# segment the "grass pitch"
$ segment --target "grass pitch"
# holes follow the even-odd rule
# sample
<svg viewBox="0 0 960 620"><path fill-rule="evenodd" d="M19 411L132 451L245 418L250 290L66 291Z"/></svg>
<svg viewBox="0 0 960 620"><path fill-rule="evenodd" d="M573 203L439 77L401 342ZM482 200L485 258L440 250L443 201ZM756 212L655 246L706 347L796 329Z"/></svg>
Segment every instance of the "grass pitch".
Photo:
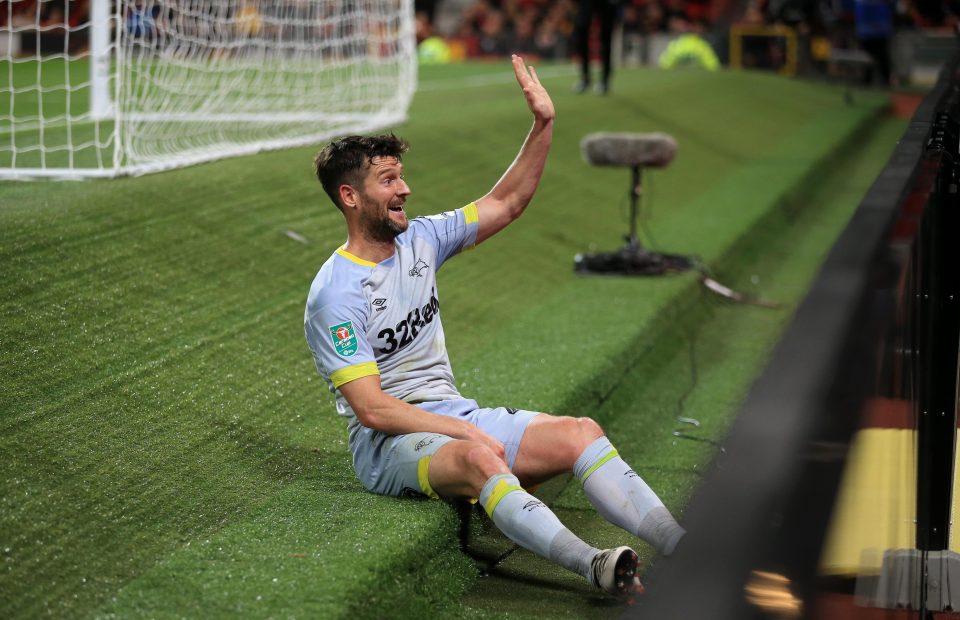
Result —
<svg viewBox="0 0 960 620"><path fill-rule="evenodd" d="M343 225L310 173L313 149L294 149L144 177L79 183L0 183L0 413L2 460L0 467L0 597L8 617L378 616L457 615L479 607L456 599L476 582L475 563L459 549L457 512L442 502L401 501L369 495L352 476L343 422L336 417L302 338L305 293L317 268L343 239ZM571 69L547 67L543 75L559 109L554 149L538 197L518 224L441 271L440 293L448 345L462 392L483 402L584 415L605 406L599 417L612 429L660 428L686 379L659 378L664 394L642 394L661 407L641 407L624 388L638 381L628 359L697 287L691 275L651 280L583 279L572 276L573 253L617 246L625 230L627 171L590 168L579 159L580 136L598 130L665 131L679 139L680 156L668 170L652 174L645 224L657 246L722 264L744 235L764 225L766 215L805 182L812 167L873 117L883 102L866 96L846 107L839 89L751 74L621 71L608 98L573 96ZM506 64L439 67L424 72L409 124L397 130L414 144L405 162L413 215L455 208L485 193L514 155L531 121ZM714 446L703 442L672 456L655 442L641 445L663 464L643 473L676 509L690 490L675 478L710 456ZM573 528L592 542L611 536L586 522ZM574 506L578 500L561 488L553 493L560 507ZM773 333L758 336L754 355L762 358ZM741 392L733 391L721 402L732 411ZM547 585L567 583L551 571Z"/></svg>

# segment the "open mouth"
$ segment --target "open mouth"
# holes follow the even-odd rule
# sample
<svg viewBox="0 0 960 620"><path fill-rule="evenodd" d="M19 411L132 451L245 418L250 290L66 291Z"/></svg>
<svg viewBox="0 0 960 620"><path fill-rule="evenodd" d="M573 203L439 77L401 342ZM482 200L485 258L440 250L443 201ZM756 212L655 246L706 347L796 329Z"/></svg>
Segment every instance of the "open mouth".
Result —
<svg viewBox="0 0 960 620"><path fill-rule="evenodd" d="M404 213L404 205L402 204L395 204L397 205L392 205L388 207L388 210L394 213L400 213L400 214Z"/></svg>

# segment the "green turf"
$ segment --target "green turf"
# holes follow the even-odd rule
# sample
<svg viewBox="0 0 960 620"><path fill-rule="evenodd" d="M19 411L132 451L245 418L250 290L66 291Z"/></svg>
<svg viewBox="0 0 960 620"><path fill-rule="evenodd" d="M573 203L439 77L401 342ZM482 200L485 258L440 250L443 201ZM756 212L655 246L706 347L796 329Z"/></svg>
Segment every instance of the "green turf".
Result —
<svg viewBox="0 0 960 620"><path fill-rule="evenodd" d="M0 467L0 597L9 616L341 616L459 612L455 595L470 587L474 565L456 546L456 511L443 503L390 500L367 495L351 475L343 422L336 418L302 339L302 311L307 287L318 267L343 238L343 224L310 175L311 149L295 149L144 177L81 183L0 183L0 366L3 463ZM661 247L719 261L806 177L812 166L875 114L883 101L867 96L846 107L839 89L753 74L622 71L609 98L577 97L569 93L573 71L559 66L544 72L559 111L555 148L536 203L516 226L445 268L440 277L440 295L451 357L463 392L482 401L581 414L601 397L614 402L625 377L624 354L649 345L652 327L696 286L690 276L652 280L580 279L571 274L572 254L590 247L613 248L625 230L626 171L592 169L578 159L579 136L594 130L668 131L678 138L681 154L669 170L653 174L648 226ZM505 64L430 68L402 133L415 145L406 160L412 213L429 213L461 205L486 191L515 153L530 121ZM306 246L286 236L288 229L307 237ZM602 414L610 425L625 411Z"/></svg>

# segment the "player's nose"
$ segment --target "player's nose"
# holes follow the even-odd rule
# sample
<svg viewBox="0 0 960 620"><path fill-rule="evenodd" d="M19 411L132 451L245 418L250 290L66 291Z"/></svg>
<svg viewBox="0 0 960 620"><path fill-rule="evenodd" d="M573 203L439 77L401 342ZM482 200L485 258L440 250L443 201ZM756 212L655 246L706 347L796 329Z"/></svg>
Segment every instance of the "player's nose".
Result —
<svg viewBox="0 0 960 620"><path fill-rule="evenodd" d="M411 189L404 179L400 179L400 183L398 187L398 195L406 196L412 193Z"/></svg>

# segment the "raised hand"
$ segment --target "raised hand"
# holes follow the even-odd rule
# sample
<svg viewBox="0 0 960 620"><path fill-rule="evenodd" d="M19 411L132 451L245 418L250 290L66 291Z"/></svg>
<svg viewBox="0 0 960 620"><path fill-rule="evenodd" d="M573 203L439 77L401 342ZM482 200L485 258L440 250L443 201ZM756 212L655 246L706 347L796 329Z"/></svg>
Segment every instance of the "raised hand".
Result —
<svg viewBox="0 0 960 620"><path fill-rule="evenodd" d="M548 122L553 120L556 115L554 105L548 93L540 82L534 67L527 67L521 57L513 54L512 61L516 78L523 92L530 110L537 121Z"/></svg>

